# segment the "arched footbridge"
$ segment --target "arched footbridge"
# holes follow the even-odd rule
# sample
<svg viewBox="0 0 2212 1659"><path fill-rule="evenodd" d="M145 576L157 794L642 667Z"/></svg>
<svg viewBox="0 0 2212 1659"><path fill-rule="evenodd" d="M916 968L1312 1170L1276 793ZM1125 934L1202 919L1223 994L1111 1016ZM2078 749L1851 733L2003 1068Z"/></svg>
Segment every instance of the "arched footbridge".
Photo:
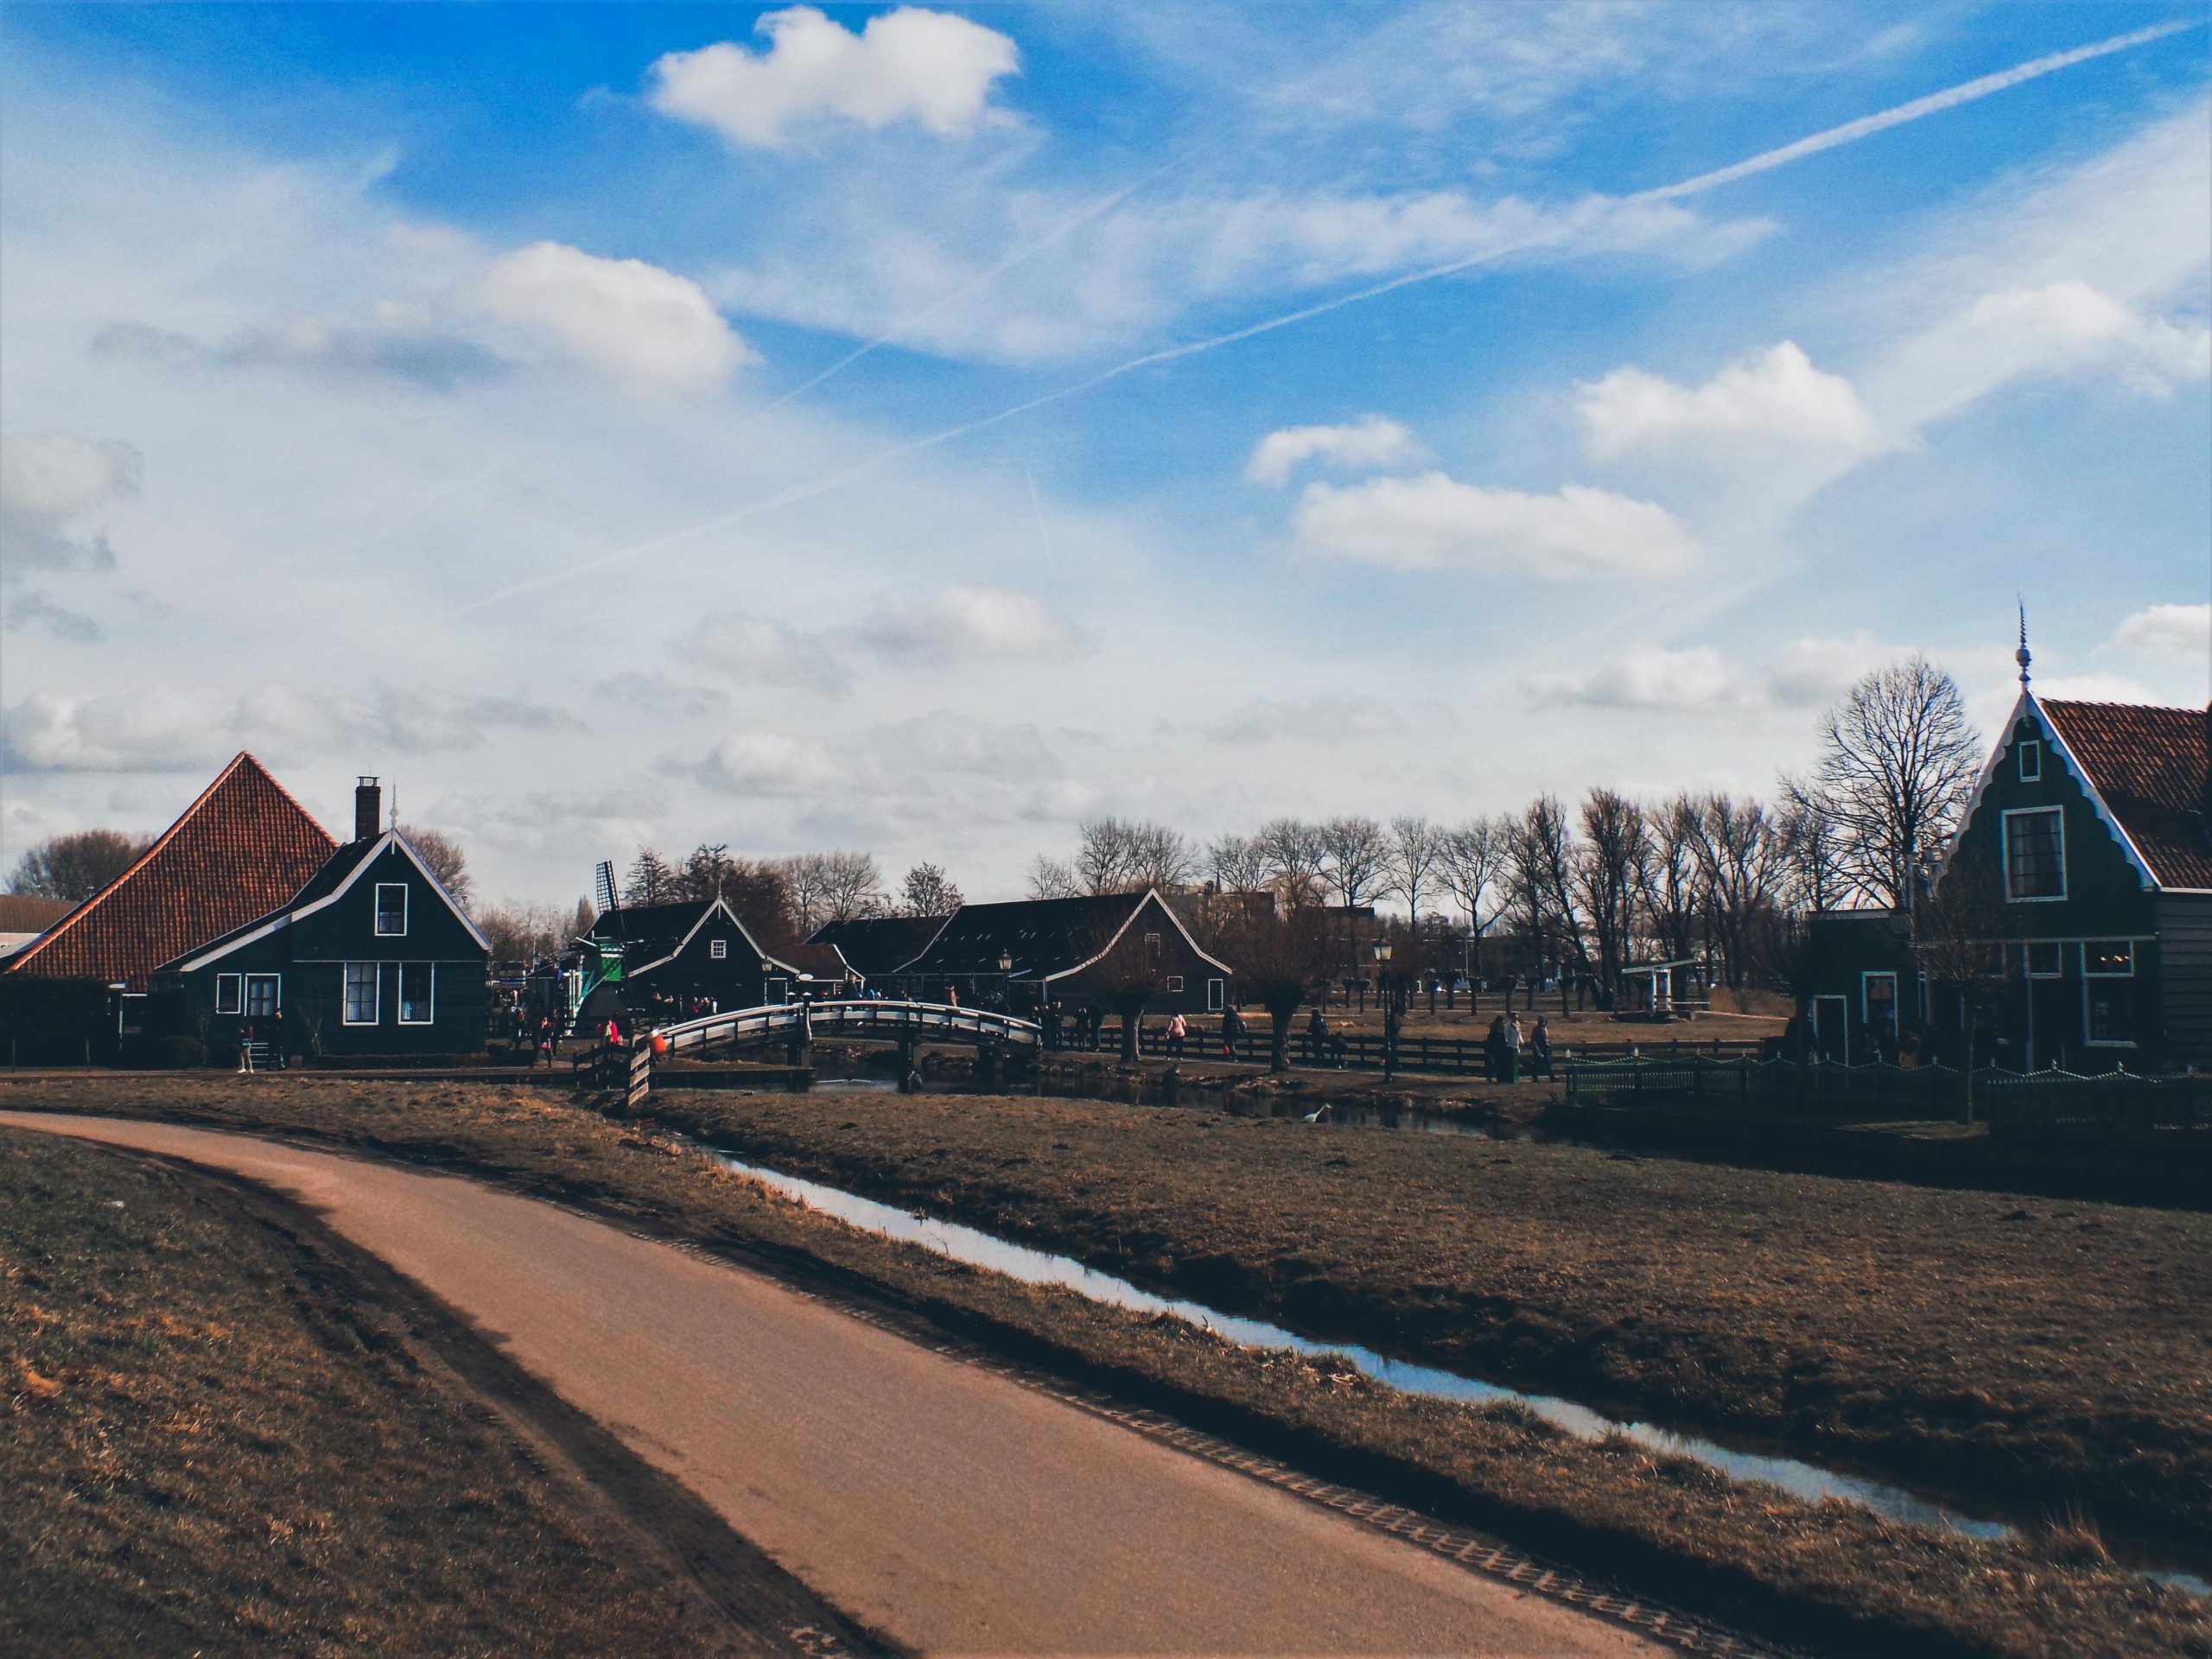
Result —
<svg viewBox="0 0 2212 1659"><path fill-rule="evenodd" d="M1042 1029L1037 1023L1004 1014L946 1004L904 1001L843 1000L772 1004L721 1013L657 1029L669 1058L779 1038L798 1046L825 1037L876 1039L898 1043L904 1057L922 1042L970 1044L988 1052L1042 1047ZM651 1092L654 1045L642 1035L637 1039L630 1058L627 1094L633 1109Z"/></svg>

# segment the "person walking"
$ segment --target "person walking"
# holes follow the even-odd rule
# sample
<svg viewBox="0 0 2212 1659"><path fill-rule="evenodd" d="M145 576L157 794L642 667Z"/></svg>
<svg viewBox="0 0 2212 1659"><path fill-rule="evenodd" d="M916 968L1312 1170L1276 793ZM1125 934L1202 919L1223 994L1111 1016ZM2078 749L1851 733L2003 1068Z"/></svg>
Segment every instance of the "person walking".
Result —
<svg viewBox="0 0 2212 1659"><path fill-rule="evenodd" d="M1484 1080L1494 1082L1503 1080L1505 1063L1505 1016L1502 1014L1493 1017L1484 1040Z"/></svg>
<svg viewBox="0 0 2212 1659"><path fill-rule="evenodd" d="M1503 1033L1504 1066L1504 1081L1509 1084L1518 1083L1521 1055L1523 1046L1523 1037L1517 1014L1508 1017Z"/></svg>
<svg viewBox="0 0 2212 1659"><path fill-rule="evenodd" d="M1556 1081L1553 1068L1552 1046L1546 1018L1540 1015L1530 1035L1528 1048L1530 1078Z"/></svg>
<svg viewBox="0 0 2212 1659"><path fill-rule="evenodd" d="M1310 1011L1305 1033L1310 1065L1318 1067L1322 1064L1328 1033L1327 1021L1318 1006Z"/></svg>
<svg viewBox="0 0 2212 1659"><path fill-rule="evenodd" d="M1233 1060L1238 1058L1239 1046L1243 1035L1243 1021L1236 1008L1232 1007L1224 1009L1222 1025L1223 1053L1225 1059Z"/></svg>
<svg viewBox="0 0 2212 1659"><path fill-rule="evenodd" d="M1167 1052L1171 1058L1179 1059L1183 1057L1188 1027L1182 1014L1179 1011L1173 1014L1166 1027Z"/></svg>

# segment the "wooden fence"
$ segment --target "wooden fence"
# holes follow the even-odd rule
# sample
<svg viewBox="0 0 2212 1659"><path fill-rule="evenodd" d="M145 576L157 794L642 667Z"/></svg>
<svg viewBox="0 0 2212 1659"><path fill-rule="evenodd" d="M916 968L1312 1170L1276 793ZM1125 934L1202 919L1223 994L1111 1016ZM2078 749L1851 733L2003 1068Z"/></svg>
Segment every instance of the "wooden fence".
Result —
<svg viewBox="0 0 2212 1659"><path fill-rule="evenodd" d="M2016 1140L2088 1138L2107 1141L2193 1135L2212 1138L2212 1075L2147 1077L2124 1072L2097 1077L2049 1072L1993 1079L1982 1093L1993 1137Z"/></svg>
<svg viewBox="0 0 2212 1659"><path fill-rule="evenodd" d="M1644 1055L1677 1059L1695 1055L1713 1061L1755 1056L1760 1046L1757 1041L1669 1039L1666 1043L1560 1044L1553 1050L1553 1068L1562 1074L1570 1065ZM1399 1040L1394 1071L1414 1074L1468 1077L1487 1076L1484 1040L1478 1036L1465 1039L1405 1034ZM1386 1043L1380 1033L1331 1033L1320 1043L1319 1053L1303 1029L1295 1029L1286 1047L1289 1064L1299 1067L1378 1071L1384 1069ZM1185 1060L1266 1065L1269 1058L1268 1037L1247 1031L1236 1043L1234 1056L1225 1053L1218 1026L1205 1028L1193 1021L1180 1057ZM1175 1058L1163 1027L1146 1023L1140 1027L1139 1052L1148 1058ZM1120 1027L1110 1024L1102 1031L1094 1052L1109 1055L1121 1051ZM1089 1043L1078 1046L1063 1036L1059 1052L1094 1052ZM1530 1060L1524 1046L1521 1064L1522 1078L1530 1077Z"/></svg>
<svg viewBox="0 0 2212 1659"><path fill-rule="evenodd" d="M1698 1057L1671 1058L1651 1056L1605 1063L1579 1064L1565 1068L1565 1090L1569 1099L1599 1097L1630 1103L1639 1097L1656 1100L1757 1101L1827 1112L1872 1110L1934 1116L1951 1114L1959 1107L1961 1073L1941 1065L1904 1069L1885 1062L1855 1066L1825 1061L1802 1065L1785 1060L1716 1060Z"/></svg>

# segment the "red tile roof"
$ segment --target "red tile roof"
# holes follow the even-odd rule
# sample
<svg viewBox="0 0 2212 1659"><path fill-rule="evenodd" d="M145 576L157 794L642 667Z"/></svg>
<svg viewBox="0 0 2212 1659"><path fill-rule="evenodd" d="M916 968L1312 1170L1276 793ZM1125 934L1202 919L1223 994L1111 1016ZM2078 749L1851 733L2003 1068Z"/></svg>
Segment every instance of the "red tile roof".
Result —
<svg viewBox="0 0 2212 1659"><path fill-rule="evenodd" d="M27 894L0 893L0 933L35 933L50 926L74 907L70 901Z"/></svg>
<svg viewBox="0 0 2212 1659"><path fill-rule="evenodd" d="M2212 710L2042 699L2040 706L2163 887L2212 889L2212 827L2206 823L2208 766L2212 765Z"/></svg>
<svg viewBox="0 0 2212 1659"><path fill-rule="evenodd" d="M145 991L149 973L161 963L287 903L336 849L329 836L251 754L241 753L127 872L6 962L6 971L61 977L86 976Z"/></svg>

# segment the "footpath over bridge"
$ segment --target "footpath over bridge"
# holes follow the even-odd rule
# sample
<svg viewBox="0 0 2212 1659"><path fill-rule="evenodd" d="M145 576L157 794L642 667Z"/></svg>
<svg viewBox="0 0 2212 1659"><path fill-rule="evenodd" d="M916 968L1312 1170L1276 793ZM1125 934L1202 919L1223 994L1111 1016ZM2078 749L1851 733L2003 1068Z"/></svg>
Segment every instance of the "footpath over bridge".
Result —
<svg viewBox="0 0 2212 1659"><path fill-rule="evenodd" d="M916 1048L924 1042L969 1044L993 1065L1006 1051L1033 1051L1042 1047L1043 1030L1037 1023L1008 1014L940 1003L857 999L772 1004L713 1014L657 1030L666 1059L780 1038L791 1046L796 1061L817 1038L831 1037L887 1039L898 1045L901 1076L912 1068ZM633 1108L651 1092L655 1044L640 1038L631 1056L627 1093Z"/></svg>

